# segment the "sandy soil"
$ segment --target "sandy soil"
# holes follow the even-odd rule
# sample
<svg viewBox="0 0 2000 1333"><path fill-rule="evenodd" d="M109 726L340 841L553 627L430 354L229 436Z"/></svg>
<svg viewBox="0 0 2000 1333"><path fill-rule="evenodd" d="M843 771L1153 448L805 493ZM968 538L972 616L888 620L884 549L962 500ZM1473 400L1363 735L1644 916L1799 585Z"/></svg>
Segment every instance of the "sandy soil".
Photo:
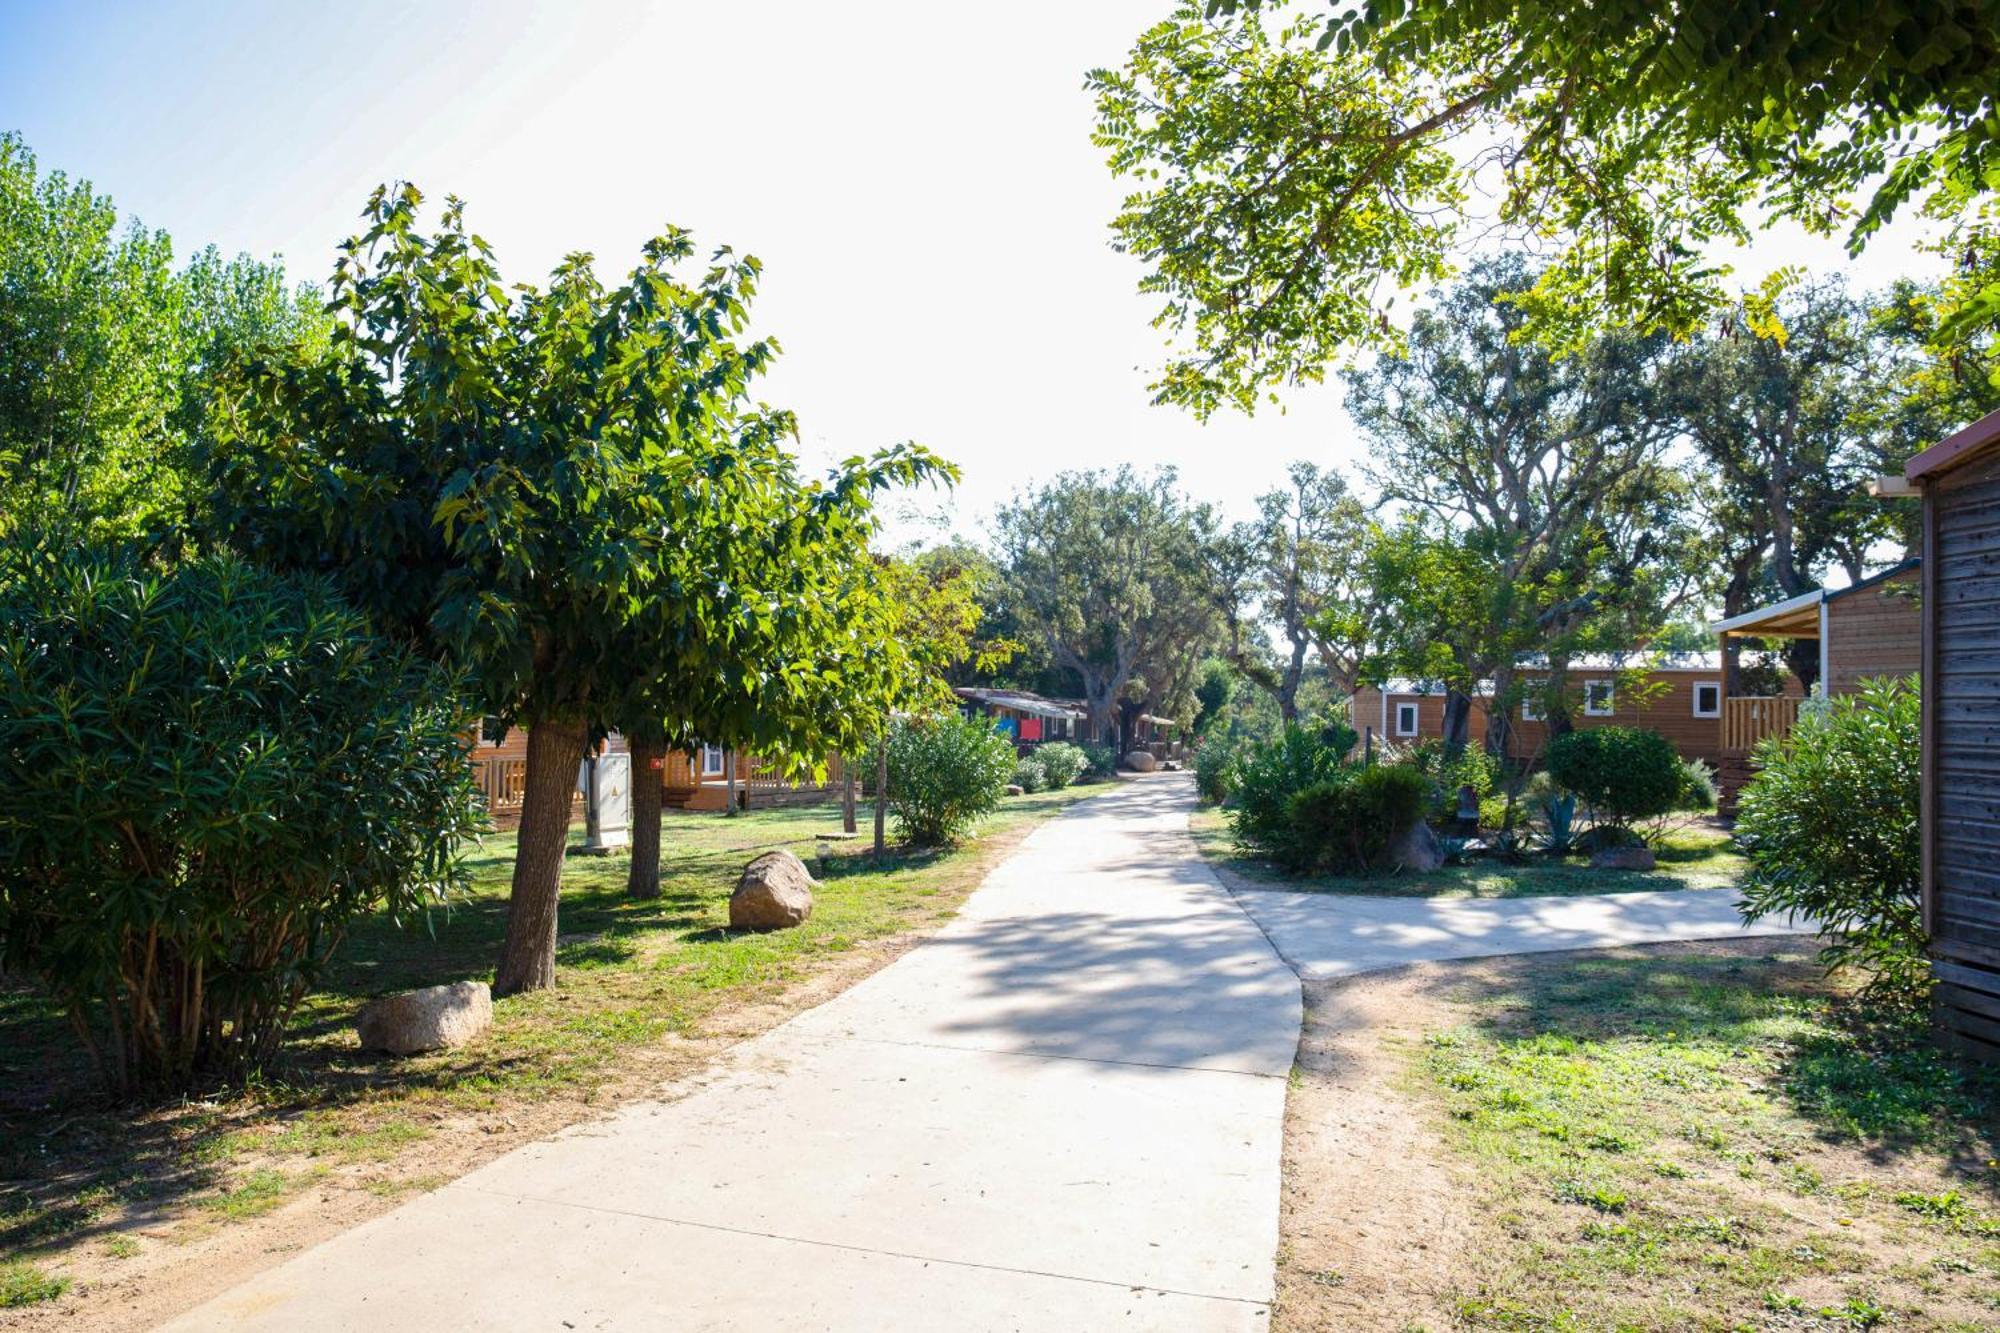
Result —
<svg viewBox="0 0 2000 1333"><path fill-rule="evenodd" d="M1309 1330L1399 1330L1446 1325L1445 1302L1459 1280L1471 1226L1464 1189L1420 1109L1396 1091L1406 1051L1427 1029L1443 1025L1443 1006L1426 995L1432 967L1306 985L1306 1022L1288 1101L1281 1206L1281 1247L1273 1328L1281 1333Z"/></svg>

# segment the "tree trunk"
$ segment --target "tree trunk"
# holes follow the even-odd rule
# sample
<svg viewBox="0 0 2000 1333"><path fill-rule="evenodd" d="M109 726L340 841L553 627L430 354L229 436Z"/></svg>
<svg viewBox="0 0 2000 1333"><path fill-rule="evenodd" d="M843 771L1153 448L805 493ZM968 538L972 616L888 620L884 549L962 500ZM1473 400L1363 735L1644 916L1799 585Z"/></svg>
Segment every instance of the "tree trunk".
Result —
<svg viewBox="0 0 2000 1333"><path fill-rule="evenodd" d="M857 832L857 818L856 803L857 785L852 757L844 756L840 760L842 768L842 811L843 831L851 836Z"/></svg>
<svg viewBox="0 0 2000 1333"><path fill-rule="evenodd" d="M662 829L662 772L655 767L663 761L664 745L634 736L630 741L632 772L632 838L627 891L634 898L651 899L660 897L660 852Z"/></svg>
<svg viewBox="0 0 2000 1333"><path fill-rule="evenodd" d="M1507 696L1512 687L1514 673L1510 667L1500 667L1492 672L1491 694L1488 712L1486 747L1489 754L1504 761L1509 748L1512 728L1513 708L1508 705Z"/></svg>
<svg viewBox="0 0 2000 1333"><path fill-rule="evenodd" d="M885 828L888 773L887 748L888 735L886 727L878 744L876 760L873 853L878 860L885 856L886 846Z"/></svg>
<svg viewBox="0 0 2000 1333"><path fill-rule="evenodd" d="M737 752L732 748L725 751L724 767L725 765L726 816L733 817L739 813L737 779Z"/></svg>
<svg viewBox="0 0 2000 1333"><path fill-rule="evenodd" d="M1448 689L1443 709L1442 726L1442 741L1447 754L1454 757L1462 753L1469 743L1469 726L1471 702L1469 696L1455 689Z"/></svg>
<svg viewBox="0 0 2000 1333"><path fill-rule="evenodd" d="M553 986L559 891L573 794L588 735L583 721L537 721L528 732L523 804L505 934L492 991L497 997Z"/></svg>

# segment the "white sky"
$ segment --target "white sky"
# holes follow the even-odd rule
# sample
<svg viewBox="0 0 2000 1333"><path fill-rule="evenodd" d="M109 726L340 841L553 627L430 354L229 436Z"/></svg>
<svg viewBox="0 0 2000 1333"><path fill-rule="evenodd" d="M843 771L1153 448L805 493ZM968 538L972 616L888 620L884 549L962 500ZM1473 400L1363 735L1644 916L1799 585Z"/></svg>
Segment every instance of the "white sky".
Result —
<svg viewBox="0 0 2000 1333"><path fill-rule="evenodd" d="M296 276L320 279L375 183L412 178L435 199L458 193L510 278L539 281L565 251L591 250L613 280L660 224L671 221L766 261L758 320L786 349L764 395L799 412L808 459L818 462L913 438L963 465L966 483L950 502L927 494L905 505L895 535L924 536L927 515L971 531L1015 488L1069 467L1173 464L1190 492L1241 516L1295 457L1350 469L1361 448L1332 388L1296 396L1286 411L1209 422L1148 405L1144 384L1164 353L1134 261L1110 251L1107 224L1122 192L1093 146L1085 70L1117 62L1139 31L1169 11L1167 0L1030 1L1000 7L918 3L528 3L109 5L0 0L0 128L20 129L45 164L91 178L127 211L171 232L184 253L205 243L285 258ZM1782 262L1847 272L1860 288L1918 268L1903 230L1851 265L1834 245L1792 235L1768 240L1737 264L1746 285Z"/></svg>

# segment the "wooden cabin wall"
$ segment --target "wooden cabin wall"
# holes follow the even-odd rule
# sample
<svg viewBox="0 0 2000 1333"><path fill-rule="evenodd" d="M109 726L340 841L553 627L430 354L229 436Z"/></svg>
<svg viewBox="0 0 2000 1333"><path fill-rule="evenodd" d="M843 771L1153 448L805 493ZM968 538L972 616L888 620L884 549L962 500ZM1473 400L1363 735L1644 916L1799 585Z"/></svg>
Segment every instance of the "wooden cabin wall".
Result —
<svg viewBox="0 0 2000 1333"><path fill-rule="evenodd" d="M1983 1058L2000 1062L2000 874L1993 852L2000 844L2000 449L1988 449L1984 456L1933 479L1927 487L1923 602L1925 701L1924 812L1925 916L1935 960L1937 1018L1956 1045Z"/></svg>
<svg viewBox="0 0 2000 1333"><path fill-rule="evenodd" d="M1863 679L1882 676L1908 676L1918 672L1920 665L1920 607L1913 594L1918 571L1914 570L1826 603L1829 667L1828 694L1837 695L1857 692Z"/></svg>
<svg viewBox="0 0 2000 1333"><path fill-rule="evenodd" d="M1720 668L1650 672L1650 682L1665 686L1646 701L1635 701L1628 691L1614 690L1613 711L1606 716L1584 714L1580 694L1586 680L1615 678L1616 673L1576 670L1570 678L1579 695L1572 721L1576 731L1611 725L1644 728L1662 733L1682 758L1699 759L1715 767L1721 760L1721 721L1719 716L1696 716L1693 709L1696 683L1722 683ZM1509 735L1509 757L1524 761L1542 756L1549 732L1545 722L1521 720L1517 704Z"/></svg>

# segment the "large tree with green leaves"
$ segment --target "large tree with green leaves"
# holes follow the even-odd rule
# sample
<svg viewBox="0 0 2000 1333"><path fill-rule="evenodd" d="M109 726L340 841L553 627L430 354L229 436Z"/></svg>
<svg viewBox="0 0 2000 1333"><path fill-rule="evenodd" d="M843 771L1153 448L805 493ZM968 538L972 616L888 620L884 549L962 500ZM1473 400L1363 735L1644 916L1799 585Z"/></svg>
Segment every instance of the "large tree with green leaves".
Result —
<svg viewBox="0 0 2000 1333"><path fill-rule="evenodd" d="M1488 739L1505 746L1505 707L1513 694L1516 662L1524 653L1546 657L1559 677L1566 657L1595 648L1626 648L1656 627L1685 577L1683 487L1663 461L1673 428L1659 401L1660 340L1625 334L1608 335L1578 353L1560 357L1520 335L1524 315L1507 297L1530 286L1534 276L1517 257L1486 260L1414 318L1405 351L1347 375L1349 409L1372 442L1374 480L1383 496L1428 518L1426 550L1444 541L1454 567L1472 559L1480 586L1459 614L1485 617L1484 626L1439 627L1462 654L1457 674L1471 681L1492 680L1496 704ZM1456 690L1448 697L1449 740L1462 743L1470 700ZM1397 598L1431 596L1399 579Z"/></svg>
<svg viewBox="0 0 2000 1333"><path fill-rule="evenodd" d="M1190 701L1202 658L1219 642L1223 624L1210 558L1217 527L1212 513L1181 496L1170 468L1145 476L1123 467L1114 472L1068 472L1018 497L998 513L996 527L1010 601L1022 628L1040 640L1055 666L1077 677L1093 731L1100 736L1146 706L1185 707Z"/></svg>
<svg viewBox="0 0 2000 1333"><path fill-rule="evenodd" d="M500 994L552 985L559 884L571 793L588 737L600 727L653 728L661 741L695 732L825 753L855 738L835 703L846 682L878 671L872 644L841 621L843 560L863 559L871 498L879 488L947 472L928 452L907 445L843 465L827 483L803 484L782 444L795 430L790 414L750 402L749 389L777 352L774 343L741 339L760 265L723 249L688 277L693 240L676 228L651 241L624 284L604 288L585 254L565 258L544 287L505 287L490 250L451 200L433 232L420 226L417 189L379 189L366 206L366 231L344 244L330 287L338 324L330 357L246 358L229 384L228 431L212 456L224 529L246 550L274 565L327 570L384 627L467 669L486 711L528 728L527 774L508 925L494 985Z"/></svg>
<svg viewBox="0 0 2000 1333"><path fill-rule="evenodd" d="M1726 0L1616 0L1584 6L1559 0L1350 0L1300 6L1213 0L1183 7L1140 37L1124 68L1094 72L1099 138L1115 172L1139 183L1114 223L1119 244L1148 265L1144 288L1164 298L1158 321L1186 341L1155 387L1161 397L1205 413L1225 403L1250 408L1265 391L1312 380L1357 348L1395 346L1398 331L1384 316L1396 293L1440 278L1467 243L1507 234L1553 241L1551 259L1525 303L1536 337L1574 350L1611 325L1688 336L1735 302L1717 248L1746 243L1758 226L1783 219L1861 250L1893 216L1916 209L1945 226L1948 252L1967 261L1946 288L1938 333L1955 344L2000 323L2000 222L1992 207L2000 128L1991 101L2000 66L2000 6L1989 0L1828 4L1798 0L1748 7Z"/></svg>
<svg viewBox="0 0 2000 1333"><path fill-rule="evenodd" d="M18 135L0 134L0 535L24 521L96 538L187 537L197 534L203 488L192 480L190 452L209 430L212 380L218 367L238 350L271 343L323 345L327 323L315 300L288 288L279 265L203 250L178 270L168 236L121 220L110 198L59 171L44 172Z"/></svg>
<svg viewBox="0 0 2000 1333"><path fill-rule="evenodd" d="M1340 632L1343 612L1369 597L1363 582L1367 521L1364 509L1340 474L1303 461L1288 469L1288 485L1258 497L1258 517L1242 526L1236 537L1249 550L1258 608L1283 638L1276 670L1245 671L1248 678L1272 694L1284 723L1298 719L1298 695L1310 655L1318 650L1332 672L1348 664L1342 651L1352 646L1352 638Z"/></svg>

